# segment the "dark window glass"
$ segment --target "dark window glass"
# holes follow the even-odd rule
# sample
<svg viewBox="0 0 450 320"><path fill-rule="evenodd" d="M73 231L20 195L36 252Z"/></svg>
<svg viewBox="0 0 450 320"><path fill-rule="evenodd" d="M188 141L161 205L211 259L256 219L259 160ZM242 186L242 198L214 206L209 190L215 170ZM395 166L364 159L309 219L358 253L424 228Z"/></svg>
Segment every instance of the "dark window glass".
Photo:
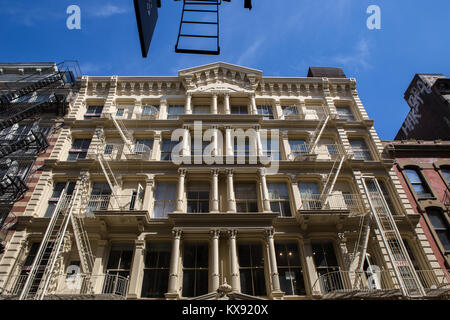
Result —
<svg viewBox="0 0 450 320"><path fill-rule="evenodd" d="M281 291L285 292L285 295L304 295L306 294L303 276L301 263L297 244L293 243L277 243L275 246Z"/></svg>
<svg viewBox="0 0 450 320"><path fill-rule="evenodd" d="M427 209L427 216L431 223L433 228L439 239L445 251L450 251L450 227L446 218L445 217L443 212L437 209L431 209Z"/></svg>
<svg viewBox="0 0 450 320"><path fill-rule="evenodd" d="M141 296L143 297L156 298L163 298L168 289L169 270L170 266L171 247L171 243L148 243L146 248L145 265Z"/></svg>
<svg viewBox="0 0 450 320"><path fill-rule="evenodd" d="M184 245L183 262L183 282L182 297L192 297L204 295L208 292L208 244L190 244L188 243Z"/></svg>
<svg viewBox="0 0 450 320"><path fill-rule="evenodd" d="M268 186L270 203L272 212L278 213L282 216L289 217L292 215L291 212L289 198L289 194L285 183L269 183Z"/></svg>
<svg viewBox="0 0 450 320"><path fill-rule="evenodd" d="M256 191L256 185L253 183L237 183L234 185L236 202L237 212L258 212L257 196Z"/></svg>
<svg viewBox="0 0 450 320"><path fill-rule="evenodd" d="M238 253L240 272L241 289L242 293L257 296L266 296L266 285L264 271L264 261L262 248L261 244L239 244L238 249Z"/></svg>
<svg viewBox="0 0 450 320"><path fill-rule="evenodd" d="M333 242L329 241L314 241L310 244L312 245L313 255L316 271L319 276L323 276L321 283L323 292L328 292L336 290L343 289L342 279L339 272L339 267L335 253L334 249Z"/></svg>
<svg viewBox="0 0 450 320"><path fill-rule="evenodd" d="M133 246L124 244L125 245L113 245L111 249L108 261L107 268L107 276L105 277L105 281L103 285L103 293L108 294L123 294L125 289L127 278L129 278L131 265L133 254Z"/></svg>
<svg viewBox="0 0 450 320"><path fill-rule="evenodd" d="M246 106L240 106L234 105L236 106L231 106L231 114L248 114L248 107Z"/></svg>

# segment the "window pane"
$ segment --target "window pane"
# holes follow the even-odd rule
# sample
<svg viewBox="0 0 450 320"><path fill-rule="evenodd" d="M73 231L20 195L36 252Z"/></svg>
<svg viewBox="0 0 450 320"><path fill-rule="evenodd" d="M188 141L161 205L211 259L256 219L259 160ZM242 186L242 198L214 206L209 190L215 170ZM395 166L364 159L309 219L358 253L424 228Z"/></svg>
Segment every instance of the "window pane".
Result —
<svg viewBox="0 0 450 320"><path fill-rule="evenodd" d="M300 182L298 185L302 196L307 195L315 194L315 195L319 194L319 190L318 185L317 183L308 183Z"/></svg>
<svg viewBox="0 0 450 320"><path fill-rule="evenodd" d="M409 179L411 183L422 183L422 181L417 171L412 169L406 169L405 172L407 174L408 178Z"/></svg>
<svg viewBox="0 0 450 320"><path fill-rule="evenodd" d="M448 184L450 184L450 168L442 168L442 170L441 170Z"/></svg>
<svg viewBox="0 0 450 320"><path fill-rule="evenodd" d="M427 210L427 214L432 225L434 229L446 229L447 227L447 225L443 218L441 213L435 210Z"/></svg>

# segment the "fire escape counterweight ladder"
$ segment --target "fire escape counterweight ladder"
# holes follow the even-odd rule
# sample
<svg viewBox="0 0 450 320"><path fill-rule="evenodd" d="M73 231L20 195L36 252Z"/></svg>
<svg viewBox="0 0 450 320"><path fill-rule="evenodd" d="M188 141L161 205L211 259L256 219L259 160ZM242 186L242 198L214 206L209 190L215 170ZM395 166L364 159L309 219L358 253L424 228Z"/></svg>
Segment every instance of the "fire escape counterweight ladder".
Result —
<svg viewBox="0 0 450 320"><path fill-rule="evenodd" d="M368 199L371 211L382 239L385 246L397 280L400 286L403 295L409 297L422 297L426 295L425 291L415 270L391 212L387 204L377 180L373 177L362 177L361 180ZM371 181L373 191L368 188L366 180Z"/></svg>
<svg viewBox="0 0 450 320"><path fill-rule="evenodd" d="M197 54L216 55L220 55L219 36L219 5L221 4L221 0L183 0L183 8L175 50L175 52L180 53ZM215 50L187 48L180 48L180 40L184 39L188 38L194 41L211 39L216 41ZM216 26L215 30L215 34L205 34L204 30L201 32L194 28L206 29L207 26ZM188 12L191 15L196 15L197 17L190 20L184 20ZM193 28L191 32L184 32L183 27L187 28L191 27Z"/></svg>

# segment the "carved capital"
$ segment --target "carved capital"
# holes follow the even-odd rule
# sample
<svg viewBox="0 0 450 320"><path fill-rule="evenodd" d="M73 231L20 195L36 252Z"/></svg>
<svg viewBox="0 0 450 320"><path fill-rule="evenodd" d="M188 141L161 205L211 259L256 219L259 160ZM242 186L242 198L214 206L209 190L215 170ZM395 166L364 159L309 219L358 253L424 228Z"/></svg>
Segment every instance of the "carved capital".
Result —
<svg viewBox="0 0 450 320"><path fill-rule="evenodd" d="M212 239L218 239L220 235L220 230L218 229L212 229L214 230L210 230L210 234Z"/></svg>
<svg viewBox="0 0 450 320"><path fill-rule="evenodd" d="M265 229L265 234L267 238L273 238L275 231L274 233L274 228L269 228Z"/></svg>
<svg viewBox="0 0 450 320"><path fill-rule="evenodd" d="M172 232L173 237L176 239L180 239L182 235L182 230L180 229L173 229Z"/></svg>
<svg viewBox="0 0 450 320"><path fill-rule="evenodd" d="M219 169L213 169L212 168L211 173L214 177L217 177L219 174Z"/></svg>
<svg viewBox="0 0 450 320"><path fill-rule="evenodd" d="M238 231L235 229L231 229L233 230L229 230L227 231L230 238L234 238L234 240L237 236Z"/></svg>
<svg viewBox="0 0 450 320"><path fill-rule="evenodd" d="M187 172L187 170L185 169L179 169L178 172L181 177L185 177Z"/></svg>
<svg viewBox="0 0 450 320"><path fill-rule="evenodd" d="M232 177L234 173L234 170L232 169L226 169L226 172L227 176Z"/></svg>

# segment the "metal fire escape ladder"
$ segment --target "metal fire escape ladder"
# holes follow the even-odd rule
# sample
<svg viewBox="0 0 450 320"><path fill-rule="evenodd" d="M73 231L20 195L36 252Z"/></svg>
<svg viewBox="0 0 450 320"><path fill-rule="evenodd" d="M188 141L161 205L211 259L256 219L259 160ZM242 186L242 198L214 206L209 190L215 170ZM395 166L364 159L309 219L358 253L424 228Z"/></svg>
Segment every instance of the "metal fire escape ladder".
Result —
<svg viewBox="0 0 450 320"><path fill-rule="evenodd" d="M390 211L377 180L373 177L362 177L361 179L370 207L372 214L385 246L391 263L393 267L395 274L403 295L407 297L422 297L426 295L425 291L415 270L404 244L394 219ZM370 191L367 185L367 180L371 181L375 187L375 191ZM365 251L367 247L367 242L363 249Z"/></svg>
<svg viewBox="0 0 450 320"><path fill-rule="evenodd" d="M102 132L100 130L96 130L96 134L101 142L97 147L96 158L99 163L102 170L104 174L111 191L111 193L116 202L118 208L120 208L120 203L114 191L116 186L118 187L120 186L108 162L104 157L103 152L105 144L105 139ZM112 117L113 120L121 135L124 140L125 144L127 144L125 134L121 130L119 125L117 121Z"/></svg>
<svg viewBox="0 0 450 320"><path fill-rule="evenodd" d="M183 6L176 46L175 47L175 52L180 53L197 54L216 55L220 55L219 36L219 5L221 4L221 0L183 0ZM180 40L184 38L188 38L196 40L201 39L216 39L216 49L214 50L197 49L187 48L180 48ZM215 30L216 34L203 34L206 32L195 32L183 33L183 27L185 25L199 28L207 26L216 26ZM189 13L197 15L203 15L193 20L185 20L185 13ZM212 22L210 18L214 18ZM209 17L209 21L207 21Z"/></svg>
<svg viewBox="0 0 450 320"><path fill-rule="evenodd" d="M313 154L318 143L323 133L330 118L330 115L327 115L326 117L320 120L314 132L311 136L310 140L308 144L308 149L310 154Z"/></svg>
<svg viewBox="0 0 450 320"><path fill-rule="evenodd" d="M85 177L83 177L77 187L73 196L67 196L68 184L61 194L60 198L51 218L38 252L19 298L20 300L32 298L36 300L42 300L46 295L54 270L57 260L60 254L69 223L72 223L72 227L78 250L81 264L83 272L87 274L91 272L93 264L93 257L87 233L84 231L82 217L77 217L74 212L77 205L78 196L85 183ZM39 269L43 267L43 272Z"/></svg>
<svg viewBox="0 0 450 320"><path fill-rule="evenodd" d="M26 148L30 148L32 146L36 148L36 152L39 153L47 148L49 145L43 133L39 131L35 132L36 131L32 131L23 138L13 142L10 144L4 144L0 146L0 159L1 159L15 152Z"/></svg>
<svg viewBox="0 0 450 320"><path fill-rule="evenodd" d="M33 262L31 270L27 277L27 279L19 297L19 300L21 300L33 298L37 300L42 299L43 297L44 288L48 286L48 283L62 245L69 221L70 221L68 214L63 214L62 209L64 201L59 201L53 213L46 231L41 243L36 257ZM66 198L68 186L67 185L61 194L61 200ZM76 192L78 192L78 187ZM43 267L43 272L41 269Z"/></svg>

